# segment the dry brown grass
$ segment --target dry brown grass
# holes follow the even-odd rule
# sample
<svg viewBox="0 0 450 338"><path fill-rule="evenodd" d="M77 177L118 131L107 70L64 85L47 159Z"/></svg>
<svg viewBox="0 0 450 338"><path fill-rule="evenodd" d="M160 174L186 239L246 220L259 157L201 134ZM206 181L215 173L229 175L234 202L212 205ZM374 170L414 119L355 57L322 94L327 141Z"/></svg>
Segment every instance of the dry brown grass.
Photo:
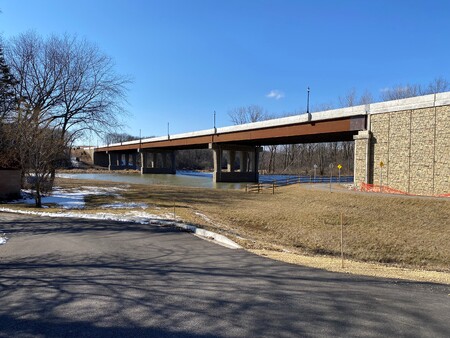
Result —
<svg viewBox="0 0 450 338"><path fill-rule="evenodd" d="M372 194L353 193L335 190L334 192L311 190L299 185L279 188L275 195L267 194L246 194L242 191L220 190L165 186L130 185L121 195L125 200L131 202L144 202L150 205L149 212L172 213L175 206L177 216L188 222L228 235L248 249L287 250L291 252L312 255L323 255L338 256L340 252L340 214L343 213L344 225L344 249L346 257L358 261L375 262L404 267L410 267L444 271L450 271L450 222L450 200L446 199L409 197ZM98 185L107 186L117 186L117 183L67 180L60 180L60 186ZM95 209L101 204L111 202L110 197L93 196L88 202L88 207Z"/></svg>

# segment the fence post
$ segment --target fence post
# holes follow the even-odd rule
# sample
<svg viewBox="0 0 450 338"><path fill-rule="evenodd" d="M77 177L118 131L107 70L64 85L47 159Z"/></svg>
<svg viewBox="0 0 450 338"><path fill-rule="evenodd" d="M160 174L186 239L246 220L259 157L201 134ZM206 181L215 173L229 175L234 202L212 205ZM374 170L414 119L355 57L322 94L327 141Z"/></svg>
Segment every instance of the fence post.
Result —
<svg viewBox="0 0 450 338"><path fill-rule="evenodd" d="M275 185L276 184L272 183L272 194L274 194L275 190Z"/></svg>
<svg viewBox="0 0 450 338"><path fill-rule="evenodd" d="M341 211L340 217L341 235L341 268L344 268L344 259L343 242L343 214Z"/></svg>
<svg viewBox="0 0 450 338"><path fill-rule="evenodd" d="M248 184L246 184L245 187L245 191L247 194L248 190Z"/></svg>

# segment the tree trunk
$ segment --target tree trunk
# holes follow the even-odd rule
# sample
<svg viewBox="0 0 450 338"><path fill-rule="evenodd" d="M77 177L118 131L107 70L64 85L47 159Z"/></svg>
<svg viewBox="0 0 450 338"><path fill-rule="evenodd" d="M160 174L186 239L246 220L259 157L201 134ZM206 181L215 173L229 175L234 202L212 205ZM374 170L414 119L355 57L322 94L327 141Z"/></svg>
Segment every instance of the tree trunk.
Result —
<svg viewBox="0 0 450 338"><path fill-rule="evenodd" d="M42 199L40 186L39 179L38 177L35 184L36 193L35 194L35 204L36 208L41 208L42 206Z"/></svg>

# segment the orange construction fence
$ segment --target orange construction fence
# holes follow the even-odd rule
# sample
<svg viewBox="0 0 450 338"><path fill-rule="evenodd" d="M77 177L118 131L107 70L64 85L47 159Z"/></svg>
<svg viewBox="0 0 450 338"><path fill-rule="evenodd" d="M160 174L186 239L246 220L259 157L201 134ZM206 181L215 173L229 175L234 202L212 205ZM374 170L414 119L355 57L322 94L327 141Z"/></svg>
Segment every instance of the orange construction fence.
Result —
<svg viewBox="0 0 450 338"><path fill-rule="evenodd" d="M392 194L396 194L407 195L416 196L416 194L412 194L407 192L392 188L388 186L382 186L373 184L369 184L362 182L361 181L360 189L361 191L368 192L378 192ZM450 197L450 194L441 194L439 195L433 195L436 197Z"/></svg>

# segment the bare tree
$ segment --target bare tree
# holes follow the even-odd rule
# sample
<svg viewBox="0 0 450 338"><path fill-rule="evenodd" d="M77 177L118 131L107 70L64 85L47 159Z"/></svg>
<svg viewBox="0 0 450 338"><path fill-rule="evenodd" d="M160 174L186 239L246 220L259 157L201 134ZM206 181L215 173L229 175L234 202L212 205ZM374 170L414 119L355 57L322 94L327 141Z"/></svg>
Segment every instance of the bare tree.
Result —
<svg viewBox="0 0 450 338"><path fill-rule="evenodd" d="M350 90L343 96L339 96L339 100L341 107L349 107L357 105L357 98L356 89L354 88Z"/></svg>
<svg viewBox="0 0 450 338"><path fill-rule="evenodd" d="M60 133L53 129L40 127L36 120L31 117L35 114L32 110L25 110L21 108L14 122L3 126L3 131L10 146L10 158L22 168L23 167L24 185L34 190L34 195L36 207L42 207L42 194L51 188L51 172L55 165L55 161L66 148L66 143L60 139Z"/></svg>
<svg viewBox="0 0 450 338"><path fill-rule="evenodd" d="M431 81L428 85L425 91L424 89L423 95L428 94L433 94L448 91L450 90L450 82L445 79L442 77L438 77Z"/></svg>
<svg viewBox="0 0 450 338"><path fill-rule="evenodd" d="M71 136L76 138L86 131L102 134L109 131L120 129L121 122L119 118L126 112L123 105L125 101L126 85L131 81L126 77L116 74L114 70L114 64L111 58L99 51L97 47L84 40L79 41L76 37L65 36L58 42L61 46L63 70L61 106L52 116L62 132L62 138L67 137L67 131L72 131Z"/></svg>
<svg viewBox="0 0 450 338"><path fill-rule="evenodd" d="M54 36L44 39L31 31L19 36L11 41L9 52L10 65L14 76L19 82L16 87L17 95L23 99L31 109L35 111L41 124L60 130L61 139L67 138L69 130L72 140L89 131L98 134L106 133L120 126L119 118L125 111L123 104L125 100L126 87L130 80L126 77L116 74L112 59L103 53L94 45L86 41L67 35L60 37Z"/></svg>
<svg viewBox="0 0 450 338"><path fill-rule="evenodd" d="M6 60L16 81L14 87L15 95L18 99L13 122L23 136L14 139L15 144L20 145L19 159L26 175L34 177L34 186L36 190L36 206L40 205L40 197L43 190L43 182L51 182L54 177L56 164L65 157L64 152L74 140L87 132L101 134L119 126L119 117L124 113L123 104L125 100L126 86L129 82L128 78L115 74L113 61L87 41L66 35L61 37L51 36L45 39L30 31L11 40L6 56Z"/></svg>
<svg viewBox="0 0 450 338"><path fill-rule="evenodd" d="M261 106L255 105L251 105L249 106L236 108L228 112L228 114L233 124L237 125L242 124L260 121L270 119L269 115Z"/></svg>
<svg viewBox="0 0 450 338"><path fill-rule="evenodd" d="M442 77L437 77L426 86L425 87L419 84L415 84L399 85L389 88L385 90L381 93L381 97L382 101L394 100L412 97L418 96L422 95L433 94L450 90L450 84L447 80Z"/></svg>
<svg viewBox="0 0 450 338"><path fill-rule="evenodd" d="M368 104L373 102L373 98L371 93L367 90L363 92L364 93L360 96L359 97L355 88L354 88L350 90L343 96L339 96L339 100L341 108L342 107L351 107L357 105L361 105Z"/></svg>
<svg viewBox="0 0 450 338"><path fill-rule="evenodd" d="M125 133L107 133L104 138L104 142L109 145L110 144L125 142L135 140L139 140L139 136L135 136Z"/></svg>
<svg viewBox="0 0 450 338"><path fill-rule="evenodd" d="M395 100L418 96L422 94L422 89L420 85L415 84L411 84L401 85L402 84L394 86L394 87L383 90L381 94L381 100L384 101Z"/></svg>

